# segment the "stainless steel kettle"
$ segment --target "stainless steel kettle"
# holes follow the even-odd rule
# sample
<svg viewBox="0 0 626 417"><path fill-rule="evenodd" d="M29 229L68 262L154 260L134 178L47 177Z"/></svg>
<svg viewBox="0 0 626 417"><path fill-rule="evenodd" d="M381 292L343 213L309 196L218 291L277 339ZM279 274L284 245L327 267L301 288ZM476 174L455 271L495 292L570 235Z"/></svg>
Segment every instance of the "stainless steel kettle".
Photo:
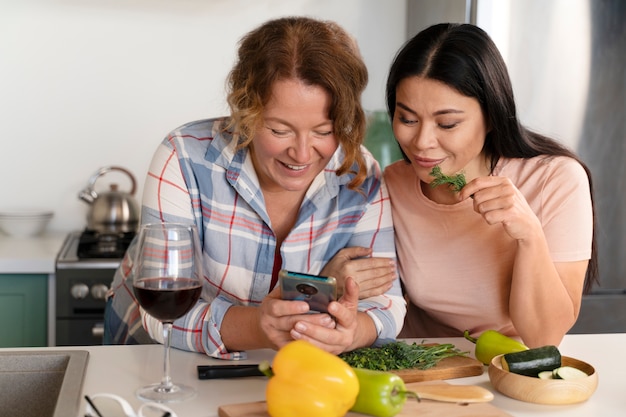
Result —
<svg viewBox="0 0 626 417"><path fill-rule="evenodd" d="M116 166L108 166L100 169L95 173L91 177L86 188L81 191L78 196L82 200L88 203L90 207L87 217L87 228L97 232L110 234L115 233L135 232L137 228L139 219L139 211L138 206L133 196L136 190L136 181L133 175L126 169ZM129 177L132 182L132 188L129 193L118 191L118 184L112 183L108 192L97 193L94 188L96 181L103 175L112 171L119 171L125 173Z"/></svg>

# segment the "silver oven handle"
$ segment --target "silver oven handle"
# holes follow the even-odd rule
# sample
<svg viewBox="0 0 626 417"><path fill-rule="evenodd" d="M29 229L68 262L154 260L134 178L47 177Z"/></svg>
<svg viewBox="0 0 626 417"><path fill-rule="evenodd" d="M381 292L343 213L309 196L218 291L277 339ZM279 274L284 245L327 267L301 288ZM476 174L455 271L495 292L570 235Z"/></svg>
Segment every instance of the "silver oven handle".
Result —
<svg viewBox="0 0 626 417"><path fill-rule="evenodd" d="M92 328L92 336L98 338L103 338L104 334L104 327L103 323L96 323Z"/></svg>

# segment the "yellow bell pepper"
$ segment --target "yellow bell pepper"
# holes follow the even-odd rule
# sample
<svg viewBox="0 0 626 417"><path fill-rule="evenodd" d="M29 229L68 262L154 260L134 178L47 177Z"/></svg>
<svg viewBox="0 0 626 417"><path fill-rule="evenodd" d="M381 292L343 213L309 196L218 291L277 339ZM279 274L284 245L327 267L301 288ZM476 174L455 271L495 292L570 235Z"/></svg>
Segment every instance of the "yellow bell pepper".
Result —
<svg viewBox="0 0 626 417"><path fill-rule="evenodd" d="M345 415L354 404L359 391L359 381L353 369L345 362L337 356L327 352L306 341L299 340L291 342L280 349L274 358L271 369L272 376L269 380L266 389L267 411L271 417L340 417Z"/></svg>

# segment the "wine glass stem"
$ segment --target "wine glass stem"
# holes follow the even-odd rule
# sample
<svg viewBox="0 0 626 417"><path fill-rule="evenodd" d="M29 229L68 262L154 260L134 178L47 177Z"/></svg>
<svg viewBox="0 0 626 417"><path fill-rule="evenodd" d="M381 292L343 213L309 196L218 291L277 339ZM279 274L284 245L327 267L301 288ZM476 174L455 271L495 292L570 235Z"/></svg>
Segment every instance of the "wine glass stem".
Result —
<svg viewBox="0 0 626 417"><path fill-rule="evenodd" d="M172 323L170 322L163 323L163 327L164 353L164 368L163 377L161 383L161 387L166 391L170 391L173 385L170 375L170 347L171 335Z"/></svg>

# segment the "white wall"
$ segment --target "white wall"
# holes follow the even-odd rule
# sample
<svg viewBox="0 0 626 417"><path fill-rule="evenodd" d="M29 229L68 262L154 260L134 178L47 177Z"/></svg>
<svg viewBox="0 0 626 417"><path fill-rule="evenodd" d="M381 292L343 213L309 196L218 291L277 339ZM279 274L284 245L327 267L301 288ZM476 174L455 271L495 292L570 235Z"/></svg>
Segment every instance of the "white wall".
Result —
<svg viewBox="0 0 626 417"><path fill-rule="evenodd" d="M337 21L357 38L370 72L370 83L363 97L365 109L384 109L384 83L391 59L405 39L406 25L405 18L406 0L116 0L0 0L0 130L2 137L0 148L0 211L36 207L54 210L55 216L49 229L65 231L85 228L88 206L77 198L78 192L85 187L90 176L103 166L120 165L134 173L139 185L137 197L139 201L144 177L154 148L170 130L187 121L226 114L224 80L232 64L237 42L244 33L268 19L284 15L303 14ZM129 190L129 183L123 175L112 171L97 182L97 190L112 181L119 183L121 189Z"/></svg>

